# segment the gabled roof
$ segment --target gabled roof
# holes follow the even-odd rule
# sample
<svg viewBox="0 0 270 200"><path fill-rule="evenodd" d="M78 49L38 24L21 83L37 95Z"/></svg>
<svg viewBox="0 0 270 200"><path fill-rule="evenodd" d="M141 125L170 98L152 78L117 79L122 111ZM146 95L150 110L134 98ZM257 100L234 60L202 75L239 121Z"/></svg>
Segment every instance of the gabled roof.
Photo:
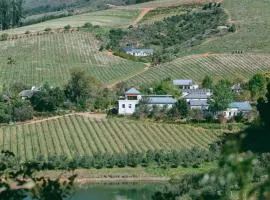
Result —
<svg viewBox="0 0 270 200"><path fill-rule="evenodd" d="M131 88L124 93L127 95L140 95L140 92L135 88Z"/></svg>
<svg viewBox="0 0 270 200"><path fill-rule="evenodd" d="M252 108L249 102L234 102L230 104L229 107L230 108L236 108L240 111L252 111Z"/></svg>
<svg viewBox="0 0 270 200"><path fill-rule="evenodd" d="M205 107L209 106L209 103L208 105L207 100L192 100L189 102L190 106L200 106Z"/></svg>
<svg viewBox="0 0 270 200"><path fill-rule="evenodd" d="M168 104L173 104L177 102L177 100L172 97L165 97L161 96L163 97L159 97L155 96L157 97L147 97L147 102L145 103L150 104L166 104L170 105Z"/></svg>
<svg viewBox="0 0 270 200"><path fill-rule="evenodd" d="M34 96L35 91L33 90L24 90L20 92L19 95L21 97L32 98L33 94Z"/></svg>
<svg viewBox="0 0 270 200"><path fill-rule="evenodd" d="M183 97L185 99L208 99L209 96L205 94L200 94L193 93L189 94Z"/></svg>
<svg viewBox="0 0 270 200"><path fill-rule="evenodd" d="M212 92L211 91L210 89L183 89L182 91L183 93L194 94L204 94L206 95Z"/></svg>
<svg viewBox="0 0 270 200"><path fill-rule="evenodd" d="M193 85L193 81L191 80L173 80L173 84L177 86L188 86Z"/></svg>

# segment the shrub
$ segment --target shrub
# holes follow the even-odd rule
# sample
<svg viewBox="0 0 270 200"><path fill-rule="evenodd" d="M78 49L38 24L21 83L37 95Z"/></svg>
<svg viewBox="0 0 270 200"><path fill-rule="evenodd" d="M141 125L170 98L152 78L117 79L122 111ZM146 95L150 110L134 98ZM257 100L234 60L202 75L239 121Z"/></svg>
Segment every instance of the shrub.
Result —
<svg viewBox="0 0 270 200"><path fill-rule="evenodd" d="M81 27L86 28L92 28L94 26L90 23L88 22L86 23Z"/></svg>
<svg viewBox="0 0 270 200"><path fill-rule="evenodd" d="M44 29L44 31L49 32L53 29L50 28L48 27Z"/></svg>
<svg viewBox="0 0 270 200"><path fill-rule="evenodd" d="M10 36L6 33L3 33L0 37L0 41L4 41L8 40L8 36Z"/></svg>
<svg viewBox="0 0 270 200"><path fill-rule="evenodd" d="M64 25L64 30L67 31L71 29L71 26L70 25L66 25L65 27Z"/></svg>

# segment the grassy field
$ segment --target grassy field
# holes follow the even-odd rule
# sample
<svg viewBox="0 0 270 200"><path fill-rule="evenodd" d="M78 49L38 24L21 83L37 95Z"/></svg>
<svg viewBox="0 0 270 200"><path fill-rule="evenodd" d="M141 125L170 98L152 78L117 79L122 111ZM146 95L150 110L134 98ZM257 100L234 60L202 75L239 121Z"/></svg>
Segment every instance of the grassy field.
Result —
<svg viewBox="0 0 270 200"><path fill-rule="evenodd" d="M218 0L215 0L181 0L155 0L153 1L152 1L144 3L134 5L126 6L126 8L144 8L148 7L153 8L159 8L172 7L182 5L194 5L203 4L209 2L214 2Z"/></svg>
<svg viewBox="0 0 270 200"><path fill-rule="evenodd" d="M270 36L269 38L270 30L270 15L269 8L270 10L270 5L269 1L261 0L251 1L253 0L244 0L240 1L230 0L224 0L223 4L225 8L229 13L231 18L231 22L236 23L237 27L237 33L227 35L221 38L211 39L203 44L187 50L182 53L186 55L189 54L211 52L209 53L214 53L231 52L235 50L242 50L246 52L257 52L270 53Z"/></svg>
<svg viewBox="0 0 270 200"><path fill-rule="evenodd" d="M136 17L139 13L139 9L134 9L130 10L124 9L110 9L108 10L100 11L96 12L92 12L79 15L77 15L51 20L44 22L27 26L25 26L18 28L12 29L5 31L5 33L12 34L22 34L26 32L26 31L35 32L42 31L48 27L52 29L62 28L67 25L69 25L73 27L77 27L82 26L86 23L91 23L94 25L106 26L113 27L124 26L130 24ZM4 32L0 32L0 34L2 33Z"/></svg>
<svg viewBox="0 0 270 200"><path fill-rule="evenodd" d="M99 44L94 38L91 33L83 32L76 32L72 33L58 33L19 39L11 41L0 42L0 80L2 84L12 83L18 81L33 85L38 85L47 82L52 85L62 85L66 83L69 78L70 70L72 68L78 67L85 68L90 74L106 84L110 83L128 76L144 69L144 64L129 61L110 55L105 52L98 52ZM10 56L15 60L16 64L7 64L8 58Z"/></svg>
<svg viewBox="0 0 270 200"><path fill-rule="evenodd" d="M0 128L0 150L9 150L13 152L23 160L30 160L39 155L43 155L46 157L50 155L63 155L73 156L77 154L84 155L91 155L95 152L125 152L133 150L141 151L151 149L185 149L195 147L207 148L209 144L217 141L222 134L220 130L208 130L200 128L196 128L186 125L172 125L130 121L118 119L98 120L94 120L86 117L78 116L68 116L57 119L29 124L7 126Z"/></svg>
<svg viewBox="0 0 270 200"><path fill-rule="evenodd" d="M199 55L189 56L177 59L172 62L161 65L157 67L152 68L145 72L138 75L127 81L129 85L140 85L150 83L157 81L167 78L178 79L192 79L199 82L207 75L212 76L215 80L219 79L226 78L232 81L236 79L246 80L256 73L270 71L270 58L268 54L227 54L223 54L209 55L205 54L203 55Z"/></svg>

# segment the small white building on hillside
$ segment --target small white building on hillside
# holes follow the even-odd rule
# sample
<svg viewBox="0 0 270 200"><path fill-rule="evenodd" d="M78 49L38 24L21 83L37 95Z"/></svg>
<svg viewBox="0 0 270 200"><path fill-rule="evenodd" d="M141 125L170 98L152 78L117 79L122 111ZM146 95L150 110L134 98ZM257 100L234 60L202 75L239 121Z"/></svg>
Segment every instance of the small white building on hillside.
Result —
<svg viewBox="0 0 270 200"><path fill-rule="evenodd" d="M152 56L154 52L153 49L143 49L129 48L125 48L123 49L125 53L133 56L139 57Z"/></svg>
<svg viewBox="0 0 270 200"><path fill-rule="evenodd" d="M234 102L230 104L228 109L225 111L224 112L224 117L227 119L231 119L238 115L238 114L243 113L241 114L246 115L252 112L252 108L249 102Z"/></svg>
<svg viewBox="0 0 270 200"><path fill-rule="evenodd" d="M198 89L199 87L198 85L194 84L192 80L173 80L173 85L179 87L181 89Z"/></svg>
<svg viewBox="0 0 270 200"><path fill-rule="evenodd" d="M118 101L118 114L121 115L131 115L135 113L137 105L142 101L143 102L151 107L156 106L160 108L166 107L168 109L172 108L172 107L176 102L177 100L172 97L174 96L168 95L141 95L141 94L137 89L133 88L131 88L125 92L125 96L124 97L120 97Z"/></svg>

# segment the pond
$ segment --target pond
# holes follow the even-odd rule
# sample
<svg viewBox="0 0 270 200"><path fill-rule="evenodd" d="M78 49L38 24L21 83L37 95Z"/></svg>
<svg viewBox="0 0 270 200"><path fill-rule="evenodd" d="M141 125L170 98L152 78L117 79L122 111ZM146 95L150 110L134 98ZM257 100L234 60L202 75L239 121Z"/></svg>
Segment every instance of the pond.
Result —
<svg viewBox="0 0 270 200"><path fill-rule="evenodd" d="M162 189L168 184L162 183L129 183L125 184L100 184L84 186L78 189L77 191L71 199L72 200L151 200L153 195L158 191L162 191Z"/></svg>

